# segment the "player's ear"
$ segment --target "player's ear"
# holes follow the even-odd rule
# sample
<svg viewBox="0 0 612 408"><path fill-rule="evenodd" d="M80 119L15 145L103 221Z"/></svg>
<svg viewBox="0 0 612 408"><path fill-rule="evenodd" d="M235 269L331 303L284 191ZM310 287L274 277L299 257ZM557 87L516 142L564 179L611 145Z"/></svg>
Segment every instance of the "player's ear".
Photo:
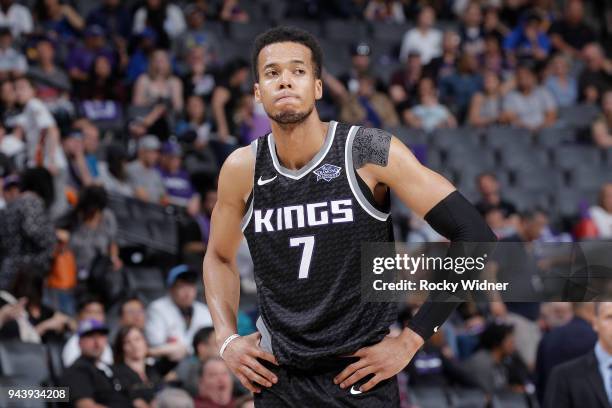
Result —
<svg viewBox="0 0 612 408"><path fill-rule="evenodd" d="M255 101L259 103L261 103L261 99L260 94L259 85L258 83L254 83L253 88L254 86L254 91Z"/></svg>
<svg viewBox="0 0 612 408"><path fill-rule="evenodd" d="M315 98L316 100L320 100L322 98L323 90L323 84L321 79L315 79Z"/></svg>

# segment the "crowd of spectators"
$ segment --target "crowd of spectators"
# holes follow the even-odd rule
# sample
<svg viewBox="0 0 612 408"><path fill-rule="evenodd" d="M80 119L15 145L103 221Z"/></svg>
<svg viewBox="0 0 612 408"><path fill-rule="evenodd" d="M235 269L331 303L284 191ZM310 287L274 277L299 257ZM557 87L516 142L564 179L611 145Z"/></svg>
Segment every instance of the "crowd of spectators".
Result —
<svg viewBox="0 0 612 408"><path fill-rule="evenodd" d="M351 54L345 66L334 67L335 54L327 51L322 76L326 93L318 105L321 117L379 128L403 128L435 136L439 130L460 128L487 129L504 125L534 133L566 126L559 110L582 103L597 107L600 111L581 143L604 149L612 148L612 61L605 51L611 40L598 18L606 13L605 2L513 0L400 1L396 0L251 2L232 0L169 1L165 0L121 1L0 0L0 340L60 345L62 371L55 383L69 386L76 407L93 403L110 406L159 407L253 407L252 399L218 357L210 314L202 299L198 269L208 241L210 217L216 200L216 178L222 162L233 150L270 131L267 115L253 97L246 44L230 37L235 27L261 22L263 29L278 22L269 22L272 15L313 26L330 20L406 28L388 50L379 50L381 42L363 38L331 44ZM399 379L411 387L473 387L489 395L510 390L544 402L547 382L556 365L592 350L598 337L590 326L598 317L588 304L549 303L514 305L498 302L488 305L465 303L416 356ZM163 273L167 294L152 301L132 292L116 296L103 288L120 286L126 264L136 262L120 241L121 224L110 203L118 197L182 213L178 248ZM586 231L578 235L571 224L560 230L552 215L537 207L525 212L505 194L506 182L487 170L474 179L474 203L501 240L525 242L612 237L612 182L601 186L598 200L580 214ZM442 240L423 220L407 215L398 240ZM241 309L239 325L242 334L253 331L256 309ZM244 291L253 293L253 278L247 266L241 270ZM415 306L407 305L399 320L409 318ZM411 406L411 394L403 392L403 407ZM391 60L381 65L379 55L384 51Z"/></svg>

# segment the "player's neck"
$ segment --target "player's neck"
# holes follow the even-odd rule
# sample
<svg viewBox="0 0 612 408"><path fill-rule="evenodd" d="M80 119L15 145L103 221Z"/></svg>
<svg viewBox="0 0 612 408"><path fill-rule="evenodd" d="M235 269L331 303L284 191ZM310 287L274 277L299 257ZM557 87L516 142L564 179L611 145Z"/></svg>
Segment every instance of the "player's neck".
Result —
<svg viewBox="0 0 612 408"><path fill-rule="evenodd" d="M323 146L328 129L330 123L322 122L314 111L304 122L294 126L285 126L271 121L271 126L276 148L276 153L279 160L284 167L294 170L299 169L308 163L320 150Z"/></svg>

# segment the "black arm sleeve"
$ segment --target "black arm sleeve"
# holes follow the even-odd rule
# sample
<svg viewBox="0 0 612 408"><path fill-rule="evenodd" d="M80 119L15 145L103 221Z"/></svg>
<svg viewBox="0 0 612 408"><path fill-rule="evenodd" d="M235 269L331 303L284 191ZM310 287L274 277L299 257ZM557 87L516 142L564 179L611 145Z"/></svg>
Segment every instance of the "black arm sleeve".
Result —
<svg viewBox="0 0 612 408"><path fill-rule="evenodd" d="M482 217L475 208L460 192L454 191L432 208L425 216L425 220L439 233L451 241L451 246L449 250L449 256L455 256L463 250L459 248L453 248L453 243L464 242L495 243L497 239ZM436 327L441 325L461 302L440 300L434 299L431 294L408 324L408 327L417 333L426 341L432 336ZM476 252L483 252L488 248L486 244L478 248ZM477 253L472 252L469 256L478 256Z"/></svg>

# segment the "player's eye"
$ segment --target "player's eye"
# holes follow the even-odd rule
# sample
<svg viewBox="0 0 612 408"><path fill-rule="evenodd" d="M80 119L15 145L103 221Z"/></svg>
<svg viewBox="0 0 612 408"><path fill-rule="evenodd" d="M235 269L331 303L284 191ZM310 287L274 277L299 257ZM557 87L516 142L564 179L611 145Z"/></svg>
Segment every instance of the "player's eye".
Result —
<svg viewBox="0 0 612 408"><path fill-rule="evenodd" d="M295 71L296 74L301 75L305 74L306 71L305 70L301 68L297 68Z"/></svg>
<svg viewBox="0 0 612 408"><path fill-rule="evenodd" d="M267 71L266 71L265 75L268 77L274 77L278 75L277 71L271 70Z"/></svg>

